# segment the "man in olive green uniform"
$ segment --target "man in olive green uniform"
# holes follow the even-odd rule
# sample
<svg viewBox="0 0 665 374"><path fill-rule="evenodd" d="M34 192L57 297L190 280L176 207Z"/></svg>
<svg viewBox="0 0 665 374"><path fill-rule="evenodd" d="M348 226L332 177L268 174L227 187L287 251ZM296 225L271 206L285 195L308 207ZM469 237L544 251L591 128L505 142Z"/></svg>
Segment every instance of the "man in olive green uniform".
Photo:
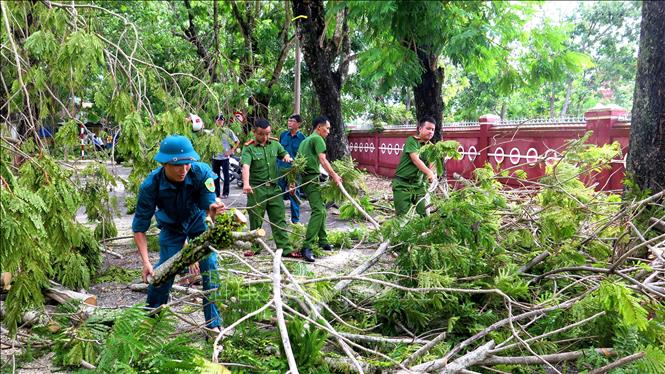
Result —
<svg viewBox="0 0 665 374"><path fill-rule="evenodd" d="M302 190L306 193L311 209L311 215L307 226L306 235L301 252L302 257L309 262L314 262L312 246L317 243L324 250L331 250L332 248L328 241L325 229L326 221L326 207L321 195L321 189L318 181L319 175L319 165L323 166L335 183L339 184L343 183L338 174L333 170L325 155L326 147L325 138L330 134L330 123L327 117L319 116L313 122L313 133L302 142L299 147L298 154L304 156L307 161L305 169L302 173Z"/></svg>
<svg viewBox="0 0 665 374"><path fill-rule="evenodd" d="M423 145L429 142L434 133L435 125L435 120L430 117L424 117L419 122L417 128L418 135L408 137L405 142L397 169L392 183L393 197L396 213L399 216L405 215L416 203L416 211L420 216L425 216L425 202L426 188L422 177L426 175L430 183L436 179L435 173L420 158L418 152Z"/></svg>
<svg viewBox="0 0 665 374"><path fill-rule="evenodd" d="M249 212L250 229L255 230L262 226L264 214L267 210L272 232L277 248L283 249L283 256L291 255L293 251L286 232L285 209L282 197L282 192L277 183L278 179L276 167L276 158L286 162L292 162L291 158L287 152L277 140L270 137L271 131L269 122L264 119L258 119L255 123L254 134L256 139L246 142L241 155L243 186L243 191L247 196L247 205ZM244 254L250 256L254 255L255 251L249 251Z"/></svg>

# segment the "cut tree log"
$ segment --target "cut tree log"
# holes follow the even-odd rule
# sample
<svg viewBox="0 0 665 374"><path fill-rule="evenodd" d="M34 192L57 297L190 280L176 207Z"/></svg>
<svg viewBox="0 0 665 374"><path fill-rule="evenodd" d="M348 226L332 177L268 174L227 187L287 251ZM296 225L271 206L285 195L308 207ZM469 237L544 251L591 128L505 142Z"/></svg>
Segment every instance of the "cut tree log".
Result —
<svg viewBox="0 0 665 374"><path fill-rule="evenodd" d="M46 296L62 304L72 300L77 300L85 304L93 306L97 306L97 296L90 294L73 291L51 281L52 287L47 288L45 292Z"/></svg>
<svg viewBox="0 0 665 374"><path fill-rule="evenodd" d="M1 285L3 291L8 291L11 287L11 282L12 276L10 272L2 272L1 276L0 277L0 287Z"/></svg>
<svg viewBox="0 0 665 374"><path fill-rule="evenodd" d="M211 253L210 245L229 247L233 247L236 241L252 241L258 238L265 236L265 230L261 229L257 229L249 232L232 232L228 239L225 243L212 243L204 238L203 244L195 245L186 245L185 247L155 269L152 276L148 276L148 282L155 285L160 284L170 277L175 275L181 270L192 264L197 262L204 258ZM203 234L208 238L212 236L211 231L218 229L216 227Z"/></svg>

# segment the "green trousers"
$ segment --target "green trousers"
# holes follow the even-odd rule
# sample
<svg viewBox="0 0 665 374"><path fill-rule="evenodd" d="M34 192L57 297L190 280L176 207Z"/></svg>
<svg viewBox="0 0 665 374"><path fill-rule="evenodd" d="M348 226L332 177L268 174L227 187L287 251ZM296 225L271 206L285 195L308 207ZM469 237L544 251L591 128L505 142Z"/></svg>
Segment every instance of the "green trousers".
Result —
<svg viewBox="0 0 665 374"><path fill-rule="evenodd" d="M426 194L426 189L424 184L414 184L395 178L392 182L393 200L397 216L405 215L411 208L414 205L420 200L420 201L416 207L416 212L421 216L425 216L425 200L423 199Z"/></svg>
<svg viewBox="0 0 665 374"><path fill-rule="evenodd" d="M277 248L283 249L283 255L290 254L293 250L286 231L283 229L286 227L285 214L285 208L281 194L281 190L275 183L270 186L255 187L252 194L248 194L247 203L249 214L250 229L254 230L262 227L265 212L267 211L274 240ZM255 246L255 252L259 252L261 249Z"/></svg>
<svg viewBox="0 0 665 374"><path fill-rule="evenodd" d="M305 239L303 243L303 248L311 248L317 243L320 245L329 244L325 228L326 224L326 209L325 204L321 195L321 187L318 181L307 183L313 179L318 178L318 174L317 176L303 179L303 190L306 194L310 205L311 215L307 227Z"/></svg>

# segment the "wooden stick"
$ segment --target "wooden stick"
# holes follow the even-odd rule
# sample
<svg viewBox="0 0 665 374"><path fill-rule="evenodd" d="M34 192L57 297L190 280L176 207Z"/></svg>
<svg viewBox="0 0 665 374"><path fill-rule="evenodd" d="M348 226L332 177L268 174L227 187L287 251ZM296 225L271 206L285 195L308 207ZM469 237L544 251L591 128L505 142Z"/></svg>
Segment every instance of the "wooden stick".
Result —
<svg viewBox="0 0 665 374"><path fill-rule="evenodd" d="M627 356L626 356L611 363L602 367L593 370L588 373L591 374L603 374L608 372L613 369L626 364L637 360L642 358L647 354L643 351Z"/></svg>
<svg viewBox="0 0 665 374"><path fill-rule="evenodd" d="M447 332L443 332L434 339L422 347L405 359L402 363L405 366L416 360L422 356L430 350L440 342L444 340L447 335Z"/></svg>
<svg viewBox="0 0 665 374"><path fill-rule="evenodd" d="M518 273L523 273L527 271L544 260L551 255L549 251L544 251L530 261L526 264L519 268Z"/></svg>
<svg viewBox="0 0 665 374"><path fill-rule="evenodd" d="M344 337L350 340L370 342L379 343L402 344L428 344L432 341L422 339L412 338L399 338L367 335L355 334L340 332L339 334Z"/></svg>
<svg viewBox="0 0 665 374"><path fill-rule="evenodd" d="M283 348L286 355L290 373L294 374L298 374L299 372L291 346L284 316L281 291L281 274L280 269L282 249L277 249L274 255L273 262L273 297L276 314L277 322L280 333Z"/></svg>
<svg viewBox="0 0 665 374"><path fill-rule="evenodd" d="M665 232L665 221L662 220L655 217L651 217L650 220L651 223L653 227L662 232Z"/></svg>
<svg viewBox="0 0 665 374"><path fill-rule="evenodd" d="M480 364L487 365L541 365L543 360L544 360L550 363L559 363L559 362L576 360L586 353L583 351L575 351L571 352L565 352L561 353L538 356L501 357L497 356L489 357ZM613 349L609 348L597 348L595 351L608 357L616 355Z"/></svg>
<svg viewBox="0 0 665 374"><path fill-rule="evenodd" d="M102 246L101 249L102 252L109 254L119 259L123 259L124 257L123 255L113 251L110 249L104 246Z"/></svg>

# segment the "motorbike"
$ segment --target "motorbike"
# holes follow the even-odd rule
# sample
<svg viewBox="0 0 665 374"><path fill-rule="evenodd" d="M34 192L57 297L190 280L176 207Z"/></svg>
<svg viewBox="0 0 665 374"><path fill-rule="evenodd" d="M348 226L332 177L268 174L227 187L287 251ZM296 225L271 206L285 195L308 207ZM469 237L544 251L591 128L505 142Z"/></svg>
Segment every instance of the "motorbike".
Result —
<svg viewBox="0 0 665 374"><path fill-rule="evenodd" d="M233 155L229 157L229 182L233 182L235 180L238 188L243 188L242 175L242 167L240 161L240 157Z"/></svg>

